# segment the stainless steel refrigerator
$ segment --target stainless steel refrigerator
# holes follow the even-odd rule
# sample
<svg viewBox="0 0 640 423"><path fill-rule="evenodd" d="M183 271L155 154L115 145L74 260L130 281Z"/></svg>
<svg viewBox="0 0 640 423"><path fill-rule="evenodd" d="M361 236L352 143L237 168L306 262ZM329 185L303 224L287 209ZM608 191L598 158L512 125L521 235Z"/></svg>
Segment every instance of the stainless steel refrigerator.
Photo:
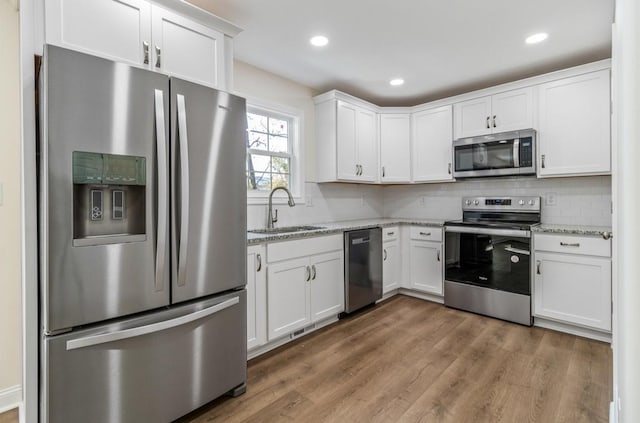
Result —
<svg viewBox="0 0 640 423"><path fill-rule="evenodd" d="M40 368L40 422L62 423L85 422L169 422L224 394L244 392L246 375L246 189L244 184L246 121L245 99L164 75L53 46L46 46L40 80L39 207L41 335Z"/></svg>

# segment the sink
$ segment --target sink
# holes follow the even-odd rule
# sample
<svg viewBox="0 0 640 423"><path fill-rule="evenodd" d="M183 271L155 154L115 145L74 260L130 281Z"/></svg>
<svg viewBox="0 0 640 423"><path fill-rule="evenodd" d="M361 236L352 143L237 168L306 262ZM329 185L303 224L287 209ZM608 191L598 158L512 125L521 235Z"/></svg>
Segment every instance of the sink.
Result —
<svg viewBox="0 0 640 423"><path fill-rule="evenodd" d="M249 230L248 232L252 233L261 234L273 234L290 233L294 233L298 232L316 230L321 229L325 229L325 227L319 226L291 226L289 227L283 227L267 229L259 229Z"/></svg>

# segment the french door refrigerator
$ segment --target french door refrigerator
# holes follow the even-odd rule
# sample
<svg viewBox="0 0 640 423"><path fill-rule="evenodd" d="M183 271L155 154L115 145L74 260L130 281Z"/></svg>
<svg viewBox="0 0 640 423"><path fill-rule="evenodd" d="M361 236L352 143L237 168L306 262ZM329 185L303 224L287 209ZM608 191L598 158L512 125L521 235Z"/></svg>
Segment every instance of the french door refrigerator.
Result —
<svg viewBox="0 0 640 423"><path fill-rule="evenodd" d="M53 423L96 422L169 422L228 392L238 394L244 392L246 371L246 189L244 183L246 120L245 99L164 75L53 46L46 46L40 80L39 202L40 312L42 342L40 354L40 421Z"/></svg>

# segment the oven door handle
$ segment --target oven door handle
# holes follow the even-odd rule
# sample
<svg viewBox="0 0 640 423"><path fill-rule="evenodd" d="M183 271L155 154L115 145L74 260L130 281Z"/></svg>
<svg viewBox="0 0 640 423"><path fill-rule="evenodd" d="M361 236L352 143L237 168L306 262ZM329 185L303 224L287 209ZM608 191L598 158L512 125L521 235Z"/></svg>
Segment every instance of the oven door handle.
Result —
<svg viewBox="0 0 640 423"><path fill-rule="evenodd" d="M472 234L495 235L508 236L512 237L527 238L531 238L531 232L527 230L507 229L488 228L478 227L450 226L445 226L445 231L453 233L467 233Z"/></svg>
<svg viewBox="0 0 640 423"><path fill-rule="evenodd" d="M530 251L525 250L517 248L511 247L505 247L504 250L511 253L525 255L530 255Z"/></svg>

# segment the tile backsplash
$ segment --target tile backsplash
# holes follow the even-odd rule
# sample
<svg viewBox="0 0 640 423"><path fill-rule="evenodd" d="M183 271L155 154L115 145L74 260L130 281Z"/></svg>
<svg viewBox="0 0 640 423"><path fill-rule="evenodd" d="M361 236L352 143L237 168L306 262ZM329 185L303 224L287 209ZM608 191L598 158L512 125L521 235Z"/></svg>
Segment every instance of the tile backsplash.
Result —
<svg viewBox="0 0 640 423"><path fill-rule="evenodd" d="M452 220L461 218L461 199L466 196L520 195L525 196L540 196L542 200L542 222L552 224L572 224L602 226L611 226L611 176L593 176L566 178L519 178L475 179L448 183L387 186L337 183L319 184L309 182L305 184L305 201L291 208L284 204L273 205L278 211L278 226L285 226L356 219L387 217L396 218L419 218ZM266 227L267 205L248 205L248 228Z"/></svg>
<svg viewBox="0 0 640 423"><path fill-rule="evenodd" d="M491 196L495 195L540 196L542 200L542 222L552 224L571 224L605 226L611 226L611 176L593 176L591 177L556 178L538 179L534 178L482 179L459 181L454 183L413 185L386 187L384 193L384 209L383 213L385 217L397 217L447 219L461 219L461 198L468 196Z"/></svg>

